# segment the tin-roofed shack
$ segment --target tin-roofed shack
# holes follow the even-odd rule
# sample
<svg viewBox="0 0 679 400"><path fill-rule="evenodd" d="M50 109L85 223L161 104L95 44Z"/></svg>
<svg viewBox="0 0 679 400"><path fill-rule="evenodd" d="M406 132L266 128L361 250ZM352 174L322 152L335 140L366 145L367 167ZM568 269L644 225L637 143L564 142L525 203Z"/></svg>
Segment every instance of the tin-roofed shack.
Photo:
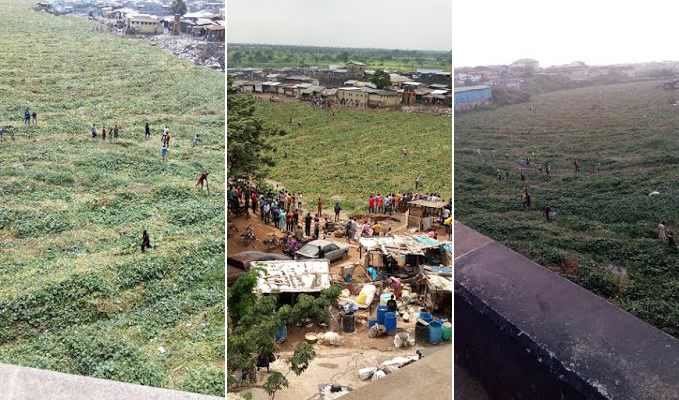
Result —
<svg viewBox="0 0 679 400"><path fill-rule="evenodd" d="M259 275L255 291L261 294L294 293L312 293L319 292L330 287L331 283L329 264L328 260L292 260L288 261L258 261L251 263L251 268L259 268Z"/></svg>
<svg viewBox="0 0 679 400"><path fill-rule="evenodd" d="M408 219L408 228L416 228L421 231L426 231L433 227L437 219L442 218L443 209L447 206L447 202L441 201L419 200L415 200L408 203L409 212Z"/></svg>
<svg viewBox="0 0 679 400"><path fill-rule="evenodd" d="M433 239L423 234L417 235L395 235L391 236L362 238L359 241L359 255L365 267L371 267L385 270L387 274L404 277L413 276L420 271L419 267L423 265L452 265L452 253L447 250L450 246L446 247L447 243Z"/></svg>

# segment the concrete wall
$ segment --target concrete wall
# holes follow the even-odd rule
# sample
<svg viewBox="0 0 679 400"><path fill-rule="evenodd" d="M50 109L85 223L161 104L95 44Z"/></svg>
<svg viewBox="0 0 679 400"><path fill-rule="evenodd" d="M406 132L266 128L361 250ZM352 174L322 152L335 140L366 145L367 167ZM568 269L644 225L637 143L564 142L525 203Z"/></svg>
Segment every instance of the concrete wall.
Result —
<svg viewBox="0 0 679 400"><path fill-rule="evenodd" d="M49 371L0 364L0 399L5 400L157 400L214 400L221 398L176 391L154 388L80 376L65 374Z"/></svg>
<svg viewBox="0 0 679 400"><path fill-rule="evenodd" d="M609 399L624 400L628 399L661 400L679 399L679 341L601 298L490 239L460 224L455 224L455 356L458 363L480 380L492 399Z"/></svg>

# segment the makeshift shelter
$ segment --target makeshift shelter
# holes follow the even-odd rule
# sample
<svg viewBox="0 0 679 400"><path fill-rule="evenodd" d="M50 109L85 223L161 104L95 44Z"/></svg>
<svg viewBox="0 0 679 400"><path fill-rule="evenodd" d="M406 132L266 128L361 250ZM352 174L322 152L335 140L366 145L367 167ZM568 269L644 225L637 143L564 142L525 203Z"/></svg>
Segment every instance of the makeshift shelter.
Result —
<svg viewBox="0 0 679 400"><path fill-rule="evenodd" d="M440 262L445 259L441 254L444 250L444 243L424 235L395 235L391 236L359 238L359 255L364 261L366 267L384 268L393 274L401 274L421 265L427 262L433 263Z"/></svg>
<svg viewBox="0 0 679 400"><path fill-rule="evenodd" d="M441 218L443 210L447 205L447 203L443 201L415 200L408 203L409 212L408 219L408 228L416 228L421 231L429 230L434 224L438 218Z"/></svg>
<svg viewBox="0 0 679 400"><path fill-rule="evenodd" d="M330 287L331 283L331 279L328 260L314 259L315 260L263 261L258 261L251 263L251 267L260 269L259 275L255 291L261 294L288 293L310 293L319 292Z"/></svg>

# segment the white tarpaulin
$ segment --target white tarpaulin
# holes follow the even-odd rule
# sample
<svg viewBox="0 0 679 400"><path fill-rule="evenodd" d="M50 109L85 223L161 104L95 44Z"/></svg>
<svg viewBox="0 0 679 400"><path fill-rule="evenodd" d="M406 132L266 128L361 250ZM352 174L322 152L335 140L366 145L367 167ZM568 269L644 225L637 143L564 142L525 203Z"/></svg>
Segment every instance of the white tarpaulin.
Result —
<svg viewBox="0 0 679 400"><path fill-rule="evenodd" d="M256 288L257 292L265 294L274 293L288 293L319 292L324 289L329 288L331 283L328 260L278 260L274 261L259 261L252 263L252 268L259 268L260 270Z"/></svg>

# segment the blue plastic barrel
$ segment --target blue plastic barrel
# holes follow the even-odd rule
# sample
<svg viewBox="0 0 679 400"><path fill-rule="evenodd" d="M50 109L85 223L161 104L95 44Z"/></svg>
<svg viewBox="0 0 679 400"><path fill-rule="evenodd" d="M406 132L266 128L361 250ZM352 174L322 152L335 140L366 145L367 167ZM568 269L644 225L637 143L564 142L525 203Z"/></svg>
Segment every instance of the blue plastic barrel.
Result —
<svg viewBox="0 0 679 400"><path fill-rule="evenodd" d="M433 317L431 313L423 311L421 311L418 317L428 323L432 321L433 319Z"/></svg>
<svg viewBox="0 0 679 400"><path fill-rule="evenodd" d="M281 343L285 341L286 340L288 335L287 331L287 327L286 325L282 325L277 328L275 335L275 339L277 343Z"/></svg>
<svg viewBox="0 0 679 400"><path fill-rule="evenodd" d="M376 315L377 323L381 325L385 325L384 318L384 314L389 311L386 305L379 305L377 308Z"/></svg>
<svg viewBox="0 0 679 400"><path fill-rule="evenodd" d="M441 342L442 338L442 326L441 321L437 320L436 320L429 322L429 343L433 344L437 344Z"/></svg>
<svg viewBox="0 0 679 400"><path fill-rule="evenodd" d="M384 315L384 323L386 331L388 335L395 335L397 330L397 322L396 313L392 312L386 312Z"/></svg>

